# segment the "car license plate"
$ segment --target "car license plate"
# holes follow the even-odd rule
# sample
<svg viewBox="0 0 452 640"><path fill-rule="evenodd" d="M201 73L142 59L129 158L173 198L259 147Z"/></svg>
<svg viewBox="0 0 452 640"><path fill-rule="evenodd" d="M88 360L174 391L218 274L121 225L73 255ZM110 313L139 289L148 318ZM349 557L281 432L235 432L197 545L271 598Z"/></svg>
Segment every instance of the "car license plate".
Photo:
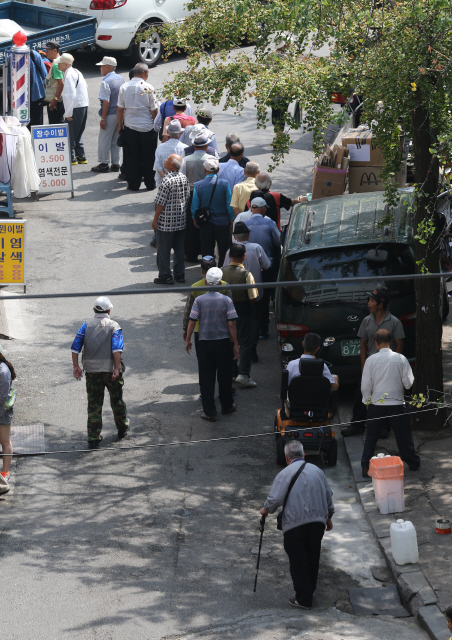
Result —
<svg viewBox="0 0 452 640"><path fill-rule="evenodd" d="M341 352L342 356L352 356L360 354L360 339L354 339L350 340L341 340Z"/></svg>

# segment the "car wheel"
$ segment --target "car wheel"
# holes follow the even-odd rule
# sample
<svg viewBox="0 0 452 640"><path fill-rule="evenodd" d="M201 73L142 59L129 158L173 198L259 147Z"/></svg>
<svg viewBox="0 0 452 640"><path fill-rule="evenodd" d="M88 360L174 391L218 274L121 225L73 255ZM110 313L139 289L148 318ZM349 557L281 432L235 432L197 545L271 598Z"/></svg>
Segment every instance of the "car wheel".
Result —
<svg viewBox="0 0 452 640"><path fill-rule="evenodd" d="M328 465L331 466L336 466L337 462L338 450L337 440L333 440L331 444L331 448L326 452L326 460Z"/></svg>
<svg viewBox="0 0 452 640"><path fill-rule="evenodd" d="M277 418L275 417L274 425L275 433L276 455L276 461L277 465L282 466L286 466L286 462L284 450L285 442L283 437L279 433L277 427Z"/></svg>
<svg viewBox="0 0 452 640"><path fill-rule="evenodd" d="M152 30L150 37L132 45L132 61L135 63L146 63L150 69L157 64L163 55L163 48L158 28L161 23L152 22L154 23L143 23L137 31L137 36L150 29Z"/></svg>

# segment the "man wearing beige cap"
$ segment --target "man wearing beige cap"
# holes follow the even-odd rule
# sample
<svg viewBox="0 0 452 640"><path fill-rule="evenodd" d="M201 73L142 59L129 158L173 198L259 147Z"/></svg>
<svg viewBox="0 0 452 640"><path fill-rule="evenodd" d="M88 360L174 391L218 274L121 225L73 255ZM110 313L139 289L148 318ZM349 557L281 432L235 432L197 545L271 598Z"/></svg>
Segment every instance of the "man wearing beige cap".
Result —
<svg viewBox="0 0 452 640"><path fill-rule="evenodd" d="M62 94L64 109L64 116L69 126L69 130L72 160L72 165L83 164L87 164L83 140L83 134L86 125L89 101L87 84L83 76L80 71L73 68L74 57L68 53L64 53L59 57L58 68L64 75L64 86Z"/></svg>
<svg viewBox="0 0 452 640"><path fill-rule="evenodd" d="M230 228L234 215L230 202L231 198L231 190L228 182L218 177L219 161L215 158L209 157L204 160L204 168L205 178L195 183L191 205L191 211L194 225L199 226L196 213L199 209L208 208L210 213L209 220L200 226L200 238L202 255L214 255L216 243L218 247L218 264L223 264L225 257L230 245Z"/></svg>
<svg viewBox="0 0 452 640"><path fill-rule="evenodd" d="M117 144L118 135L117 118L117 105L120 86L126 81L116 72L117 60L112 57L104 56L103 60L95 65L100 67L101 74L103 78L100 89L99 98L101 106L99 112L100 118L100 127L98 145L98 158L99 164L90 170L100 173L106 173L110 171L119 172L120 166L120 148Z"/></svg>

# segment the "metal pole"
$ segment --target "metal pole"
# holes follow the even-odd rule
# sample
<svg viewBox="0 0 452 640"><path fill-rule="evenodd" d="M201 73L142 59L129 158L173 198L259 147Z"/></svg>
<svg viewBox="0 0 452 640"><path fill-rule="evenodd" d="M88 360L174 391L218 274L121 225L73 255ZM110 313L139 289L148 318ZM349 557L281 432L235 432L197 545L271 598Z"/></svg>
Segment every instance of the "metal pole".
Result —
<svg viewBox="0 0 452 640"><path fill-rule="evenodd" d="M263 536L265 524L265 520L266 516L264 515L263 514L260 520L260 532L261 532L259 545L257 562L255 579L253 592L255 593L256 592L258 573L259 569L260 557L262 545Z"/></svg>

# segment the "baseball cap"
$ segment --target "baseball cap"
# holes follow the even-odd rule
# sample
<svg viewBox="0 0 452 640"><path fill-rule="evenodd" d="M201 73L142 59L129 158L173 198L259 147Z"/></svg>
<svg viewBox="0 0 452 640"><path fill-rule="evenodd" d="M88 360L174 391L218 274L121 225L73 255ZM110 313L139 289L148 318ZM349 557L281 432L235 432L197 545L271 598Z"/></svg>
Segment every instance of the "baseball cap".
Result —
<svg viewBox="0 0 452 640"><path fill-rule="evenodd" d="M206 276L206 280L207 284L216 285L220 284L222 279L223 274L221 269L217 267L212 267L207 271Z"/></svg>
<svg viewBox="0 0 452 640"><path fill-rule="evenodd" d="M176 106L186 106L187 102L187 100L182 98L174 98L173 101L173 105Z"/></svg>
<svg viewBox="0 0 452 640"><path fill-rule="evenodd" d="M213 118L213 114L211 109L206 105L201 105L196 112L198 116L204 117L208 119L212 119Z"/></svg>
<svg viewBox="0 0 452 640"><path fill-rule="evenodd" d="M100 313L105 312L113 308L113 306L111 302L108 297L104 296L100 296L102 297L98 297L95 301L94 308L95 311Z"/></svg>
<svg viewBox="0 0 452 640"><path fill-rule="evenodd" d="M104 56L104 57L101 62L95 64L97 66L107 65L115 67L117 66L117 61L114 57Z"/></svg>
<svg viewBox="0 0 452 640"><path fill-rule="evenodd" d="M181 120L175 119L171 121L170 122L167 127L167 132L170 133L181 133L182 131L182 127L180 121Z"/></svg>
<svg viewBox="0 0 452 640"><path fill-rule="evenodd" d="M52 49L56 49L58 52L60 48L60 44L58 42L54 41L48 41L46 44L46 48Z"/></svg>
<svg viewBox="0 0 452 640"><path fill-rule="evenodd" d="M246 224L242 221L237 221L234 227L233 234L248 234L250 231Z"/></svg>
<svg viewBox="0 0 452 640"><path fill-rule="evenodd" d="M207 144L210 144L211 140L205 131L203 131L199 133L194 137L193 142L194 146L203 146Z"/></svg>
<svg viewBox="0 0 452 640"><path fill-rule="evenodd" d="M203 164L204 168L208 171L217 171L219 168L219 160L213 157L208 157Z"/></svg>
<svg viewBox="0 0 452 640"><path fill-rule="evenodd" d="M256 197L251 201L250 206L251 207L254 205L260 207L268 206L264 198L260 197Z"/></svg>
<svg viewBox="0 0 452 640"><path fill-rule="evenodd" d="M214 267L216 267L216 262L215 257L209 255L207 256L202 257L201 262L201 269L206 272L210 269Z"/></svg>
<svg viewBox="0 0 452 640"><path fill-rule="evenodd" d="M372 299L373 299L379 304L383 302L384 302L388 303L390 299L390 295L388 290L384 289L375 289L371 292L367 292L367 296Z"/></svg>

